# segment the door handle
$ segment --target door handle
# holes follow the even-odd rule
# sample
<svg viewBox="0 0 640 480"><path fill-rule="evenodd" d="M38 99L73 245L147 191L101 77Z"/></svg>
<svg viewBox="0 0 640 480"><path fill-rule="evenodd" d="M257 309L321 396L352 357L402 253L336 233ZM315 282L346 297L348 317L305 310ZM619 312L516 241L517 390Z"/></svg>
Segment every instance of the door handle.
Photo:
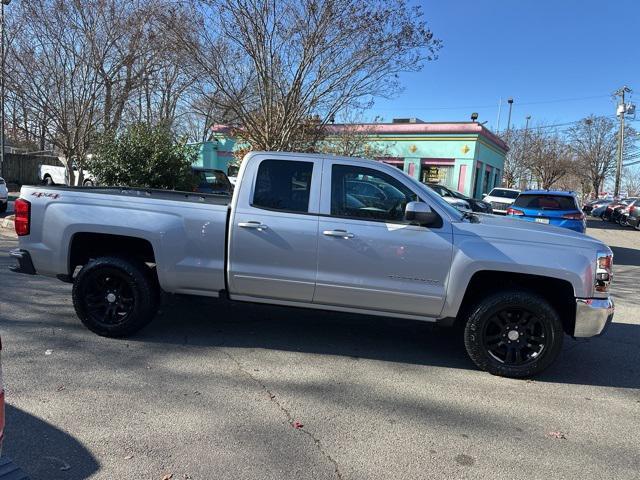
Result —
<svg viewBox="0 0 640 480"><path fill-rule="evenodd" d="M334 237L338 237L342 238L347 239L353 238L355 235L346 231L347 230L325 230L324 232L323 230L323 235Z"/></svg>
<svg viewBox="0 0 640 480"><path fill-rule="evenodd" d="M238 223L238 226L244 228L249 228L261 230L265 230L268 229L268 226L256 221L249 221L247 222L242 222Z"/></svg>

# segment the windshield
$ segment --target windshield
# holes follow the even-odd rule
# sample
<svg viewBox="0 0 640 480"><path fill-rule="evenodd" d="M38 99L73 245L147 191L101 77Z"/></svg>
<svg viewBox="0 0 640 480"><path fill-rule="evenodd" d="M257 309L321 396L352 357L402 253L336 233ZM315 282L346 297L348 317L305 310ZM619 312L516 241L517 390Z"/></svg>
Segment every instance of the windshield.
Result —
<svg viewBox="0 0 640 480"><path fill-rule="evenodd" d="M504 198L514 199L518 197L519 193L519 191L518 191L497 188L492 190L489 194L489 196L495 197Z"/></svg>
<svg viewBox="0 0 640 480"><path fill-rule="evenodd" d="M574 196L558 195L547 195L523 194L518 197L514 203L514 206L524 208L546 210L578 210Z"/></svg>
<svg viewBox="0 0 640 480"><path fill-rule="evenodd" d="M207 187L224 189L227 188L230 183L226 175L221 171L200 171L195 174L198 175L200 186L205 186Z"/></svg>

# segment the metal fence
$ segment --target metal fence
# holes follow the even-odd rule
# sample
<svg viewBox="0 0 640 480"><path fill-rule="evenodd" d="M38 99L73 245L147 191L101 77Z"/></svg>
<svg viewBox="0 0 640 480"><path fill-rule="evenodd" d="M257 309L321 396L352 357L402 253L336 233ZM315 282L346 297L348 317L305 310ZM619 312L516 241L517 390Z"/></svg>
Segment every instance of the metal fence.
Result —
<svg viewBox="0 0 640 480"><path fill-rule="evenodd" d="M9 183L14 183L20 185L32 185L39 184L40 180L38 174L38 167L41 165L63 166L57 157L22 154L5 153L4 162L2 166L2 174L4 179Z"/></svg>

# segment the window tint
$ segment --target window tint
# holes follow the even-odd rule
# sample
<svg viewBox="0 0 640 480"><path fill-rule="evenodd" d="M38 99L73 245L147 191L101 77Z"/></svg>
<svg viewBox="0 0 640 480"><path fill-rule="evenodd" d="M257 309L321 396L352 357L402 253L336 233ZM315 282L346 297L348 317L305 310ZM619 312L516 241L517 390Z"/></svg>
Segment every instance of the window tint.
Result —
<svg viewBox="0 0 640 480"><path fill-rule="evenodd" d="M257 175L252 206L294 212L308 212L313 162L307 162L272 160L265 160L260 163Z"/></svg>
<svg viewBox="0 0 640 480"><path fill-rule="evenodd" d="M578 210L575 199L571 196L551 195L545 195L525 194L519 196L513 204L517 207L546 210Z"/></svg>
<svg viewBox="0 0 640 480"><path fill-rule="evenodd" d="M519 193L518 191L514 191L501 189L493 189L489 194L489 196L514 199L518 197Z"/></svg>
<svg viewBox="0 0 640 480"><path fill-rule="evenodd" d="M406 204L411 201L418 201L417 195L391 176L373 169L354 166L340 165L333 165L332 170L331 201L331 214L336 216L351 217L399 222L404 221L404 212Z"/></svg>

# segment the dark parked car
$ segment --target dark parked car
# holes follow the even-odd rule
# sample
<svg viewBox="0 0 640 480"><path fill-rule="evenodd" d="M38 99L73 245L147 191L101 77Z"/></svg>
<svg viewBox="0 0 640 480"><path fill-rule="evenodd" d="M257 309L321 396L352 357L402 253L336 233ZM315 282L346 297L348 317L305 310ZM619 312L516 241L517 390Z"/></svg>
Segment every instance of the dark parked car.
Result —
<svg viewBox="0 0 640 480"><path fill-rule="evenodd" d="M630 206L627 218L627 224L637 230L640 230L640 201L636 201L633 205Z"/></svg>
<svg viewBox="0 0 640 480"><path fill-rule="evenodd" d="M588 202L583 205L582 210L585 214L590 214L593 210L603 205L605 205L611 202L611 200L601 199L596 199Z"/></svg>
<svg viewBox="0 0 640 480"><path fill-rule="evenodd" d="M466 201L469 205L472 211L476 212L485 213L493 213L492 207L489 203L484 201L471 198L456 191L442 185L434 183L427 183L428 186L434 190L439 194L446 199L445 193L446 194L457 199Z"/></svg>
<svg viewBox="0 0 640 480"><path fill-rule="evenodd" d="M223 195L232 195L233 191L233 186L227 176L223 171L214 169L194 168L193 172L197 180L197 185L194 189L195 192Z"/></svg>
<svg viewBox="0 0 640 480"><path fill-rule="evenodd" d="M617 221L622 226L630 226L629 221L629 217L632 210L634 210L638 207L640 207L640 199L636 199L631 202L625 207L621 209Z"/></svg>
<svg viewBox="0 0 640 480"><path fill-rule="evenodd" d="M603 214L602 219L612 222L618 222L623 210L637 198L629 198L615 202L611 203L607 208Z"/></svg>

